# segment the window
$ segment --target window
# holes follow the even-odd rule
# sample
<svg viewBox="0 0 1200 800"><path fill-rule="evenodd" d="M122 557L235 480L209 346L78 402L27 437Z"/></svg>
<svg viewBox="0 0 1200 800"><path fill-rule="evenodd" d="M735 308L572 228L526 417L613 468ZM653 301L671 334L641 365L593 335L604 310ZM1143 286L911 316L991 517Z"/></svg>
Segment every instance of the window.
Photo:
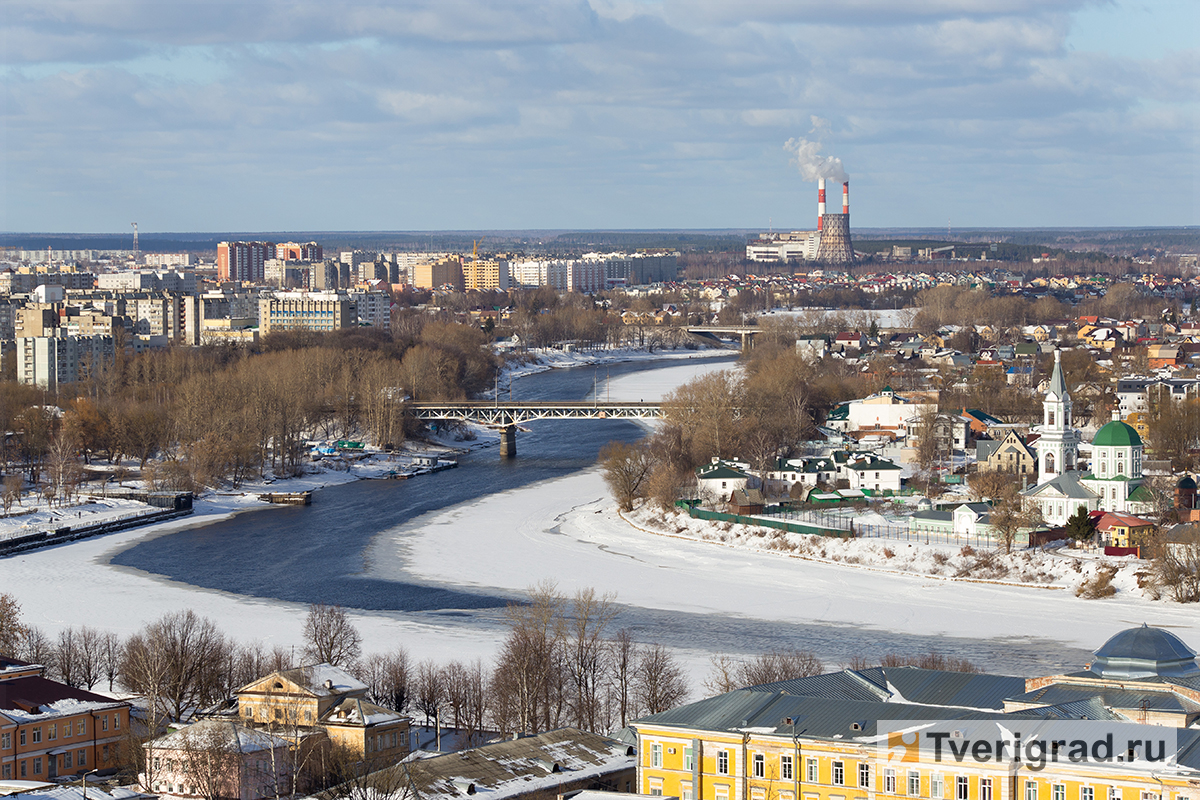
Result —
<svg viewBox="0 0 1200 800"><path fill-rule="evenodd" d="M42 741L42 731L41 727L36 727L32 729L32 742L36 744Z"/></svg>
<svg viewBox="0 0 1200 800"><path fill-rule="evenodd" d="M871 788L871 764L864 762L859 764L858 771L858 784L860 788Z"/></svg>
<svg viewBox="0 0 1200 800"><path fill-rule="evenodd" d="M20 777L24 779L27 775L27 763L24 759L20 763Z"/></svg>
<svg viewBox="0 0 1200 800"><path fill-rule="evenodd" d="M649 780L649 794L653 796L663 796L662 780L653 778Z"/></svg>
<svg viewBox="0 0 1200 800"><path fill-rule="evenodd" d="M843 786L845 785L845 776L844 761L834 761L832 765L832 785Z"/></svg>
<svg viewBox="0 0 1200 800"><path fill-rule="evenodd" d="M980 783L979 800L993 800L992 787L992 778L980 778Z"/></svg>
<svg viewBox="0 0 1200 800"><path fill-rule="evenodd" d="M5 763L2 767L2 772L0 772L0 776L4 779L11 779L12 774L11 764Z"/></svg>
<svg viewBox="0 0 1200 800"><path fill-rule="evenodd" d="M57 739L57 724L50 724L47 729L47 741L53 741Z"/></svg>
<svg viewBox="0 0 1200 800"><path fill-rule="evenodd" d="M80 768L87 765L86 750L79 750L77 753L77 764ZM108 761L107 752L107 745L105 745L105 760Z"/></svg>
<svg viewBox="0 0 1200 800"><path fill-rule="evenodd" d="M967 776L956 776L955 781L955 800L968 800L969 796L968 789L969 789Z"/></svg>
<svg viewBox="0 0 1200 800"><path fill-rule="evenodd" d="M780 760L781 772L781 779L786 780L793 780L793 759L791 755L783 755Z"/></svg>
<svg viewBox="0 0 1200 800"><path fill-rule="evenodd" d="M1027 780L1025 783L1025 787L1024 800L1038 800L1038 785L1036 781L1032 780Z"/></svg>
<svg viewBox="0 0 1200 800"><path fill-rule="evenodd" d="M244 716L249 719L253 719L253 706L247 706L244 710Z"/></svg>
<svg viewBox="0 0 1200 800"><path fill-rule="evenodd" d="M934 800L941 800L944 796L944 779L941 773L933 773L930 777L930 797Z"/></svg>
<svg viewBox="0 0 1200 800"><path fill-rule="evenodd" d="M662 767L662 744L652 744L651 749L651 767Z"/></svg>
<svg viewBox="0 0 1200 800"><path fill-rule="evenodd" d="M683 748L683 755L684 769L692 772L695 768L694 763L693 749L690 745Z"/></svg>
<svg viewBox="0 0 1200 800"><path fill-rule="evenodd" d="M890 768L884 770L884 776L885 780L884 785L884 792L890 794L894 794L896 790L896 775L895 770Z"/></svg>
<svg viewBox="0 0 1200 800"><path fill-rule="evenodd" d="M1094 788L1090 787L1080 787L1080 800L1094 800Z"/></svg>
<svg viewBox="0 0 1200 800"><path fill-rule="evenodd" d="M681 785L681 800L693 800L693 785L689 782L683 782Z"/></svg>
<svg viewBox="0 0 1200 800"><path fill-rule="evenodd" d="M729 752L726 750L719 750L717 753L717 770L718 774L727 775L729 774Z"/></svg>
<svg viewBox="0 0 1200 800"><path fill-rule="evenodd" d="M811 783L815 783L819 781L818 770L818 762L816 758L806 758L806 780Z"/></svg>
<svg viewBox="0 0 1200 800"><path fill-rule="evenodd" d="M86 720L79 720L76 725L76 731L77 735L84 735L86 732Z"/></svg>
<svg viewBox="0 0 1200 800"><path fill-rule="evenodd" d="M101 731L108 731L108 717L101 717L100 721L101 723Z"/></svg>
<svg viewBox="0 0 1200 800"><path fill-rule="evenodd" d="M753 777L760 778L765 777L765 756L759 752L753 755L752 767L753 771Z"/></svg>
<svg viewBox="0 0 1200 800"><path fill-rule="evenodd" d="M1109 787L1107 794L1109 800L1121 800L1121 790L1117 787Z"/></svg>
<svg viewBox="0 0 1200 800"><path fill-rule="evenodd" d="M33 775L40 775L42 772L42 758L38 757L33 759Z"/></svg>
<svg viewBox="0 0 1200 800"><path fill-rule="evenodd" d="M6 732L0 735L0 749L11 749L11 733Z"/></svg>
<svg viewBox="0 0 1200 800"><path fill-rule="evenodd" d="M64 770L72 768L72 755L71 751L65 751L63 755L63 766Z"/></svg>
<svg viewBox="0 0 1200 800"><path fill-rule="evenodd" d="M914 770L909 770L907 777L907 793L909 796L916 797L920 796L920 773Z"/></svg>
<svg viewBox="0 0 1200 800"><path fill-rule="evenodd" d="M1066 796L1065 785L1061 784L1054 784L1052 787L1052 800L1065 800Z"/></svg>

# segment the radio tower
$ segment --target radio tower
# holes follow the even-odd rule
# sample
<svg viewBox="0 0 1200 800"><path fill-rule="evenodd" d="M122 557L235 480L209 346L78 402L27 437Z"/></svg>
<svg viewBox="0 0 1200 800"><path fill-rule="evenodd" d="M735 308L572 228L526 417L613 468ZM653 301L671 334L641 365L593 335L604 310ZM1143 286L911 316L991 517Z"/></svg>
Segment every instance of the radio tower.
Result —
<svg viewBox="0 0 1200 800"><path fill-rule="evenodd" d="M135 221L131 223L133 230L133 257L136 263L138 259L139 253L138 228L138 225Z"/></svg>

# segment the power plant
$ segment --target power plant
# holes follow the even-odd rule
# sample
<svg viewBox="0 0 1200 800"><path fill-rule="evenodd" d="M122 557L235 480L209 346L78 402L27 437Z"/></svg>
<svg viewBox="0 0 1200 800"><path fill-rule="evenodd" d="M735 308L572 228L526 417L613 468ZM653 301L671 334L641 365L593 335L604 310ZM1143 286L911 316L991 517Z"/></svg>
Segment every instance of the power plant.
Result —
<svg viewBox="0 0 1200 800"><path fill-rule="evenodd" d="M762 262L786 262L792 260L819 261L823 263L840 265L856 262L850 233L849 210L849 181L843 182L842 213L826 213L826 177L818 180L817 227L815 231L802 231L761 233L757 240L749 243L746 251L747 259Z"/></svg>

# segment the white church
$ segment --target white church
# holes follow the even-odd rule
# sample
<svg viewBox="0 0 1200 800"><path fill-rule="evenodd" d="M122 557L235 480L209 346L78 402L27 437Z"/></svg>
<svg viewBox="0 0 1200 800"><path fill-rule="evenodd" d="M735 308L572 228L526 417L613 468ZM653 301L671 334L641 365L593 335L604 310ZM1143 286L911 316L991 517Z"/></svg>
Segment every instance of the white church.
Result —
<svg viewBox="0 0 1200 800"><path fill-rule="evenodd" d="M1089 512L1099 510L1137 514L1151 511L1143 486L1143 444L1137 431L1123 421L1115 420L1104 425L1093 438L1090 471L1085 473L1078 471L1077 453L1081 437L1079 431L1071 427L1071 402L1062 372L1059 351L1055 351L1055 362L1045 400L1043 424L1034 429L1040 436L1037 442L1039 472L1037 485L1025 491L1024 495L1037 503L1047 525L1061 525L1081 507Z"/></svg>

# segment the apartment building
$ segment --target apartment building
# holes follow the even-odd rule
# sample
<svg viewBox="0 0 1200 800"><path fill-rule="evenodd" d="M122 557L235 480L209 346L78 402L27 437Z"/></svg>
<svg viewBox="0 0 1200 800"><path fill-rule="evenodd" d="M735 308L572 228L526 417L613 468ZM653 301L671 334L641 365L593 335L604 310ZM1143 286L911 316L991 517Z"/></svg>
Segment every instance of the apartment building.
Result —
<svg viewBox="0 0 1200 800"><path fill-rule="evenodd" d="M434 289L449 286L459 291L463 290L463 269L462 260L457 256L448 256L439 259L422 262L415 264L410 272L412 284L415 288Z"/></svg>
<svg viewBox="0 0 1200 800"><path fill-rule="evenodd" d="M464 287L465 291L503 291L510 288L509 261L504 259L472 259L463 261L462 267Z"/></svg>
<svg viewBox="0 0 1200 800"><path fill-rule="evenodd" d="M302 293L279 293L273 296L261 298L259 302L259 326L261 335L265 336L273 331L294 330L331 331L354 326L354 311L352 302L347 295L328 293Z"/></svg>
<svg viewBox="0 0 1200 800"><path fill-rule="evenodd" d="M18 338L16 350L18 381L55 391L61 385L72 383L85 379L116 359L114 337L110 335L69 335L65 329L58 329L56 335Z"/></svg>
<svg viewBox="0 0 1200 800"><path fill-rule="evenodd" d="M115 773L121 765L121 744L129 730L129 704L50 680L43 676L44 667L0 656L0 780L50 781L56 778L94 772L106 775Z"/></svg>
<svg viewBox="0 0 1200 800"><path fill-rule="evenodd" d="M287 242L275 244L274 258L286 261L312 262L323 260L323 247L315 242L311 241L306 243Z"/></svg>
<svg viewBox="0 0 1200 800"><path fill-rule="evenodd" d="M388 293L380 291L352 291L348 295L353 304L357 325L385 329L390 329L391 322L392 298Z"/></svg>
<svg viewBox="0 0 1200 800"><path fill-rule="evenodd" d="M265 261L275 256L275 244L270 242L219 242L217 249L217 278L222 281L240 281L254 283L263 282Z"/></svg>

